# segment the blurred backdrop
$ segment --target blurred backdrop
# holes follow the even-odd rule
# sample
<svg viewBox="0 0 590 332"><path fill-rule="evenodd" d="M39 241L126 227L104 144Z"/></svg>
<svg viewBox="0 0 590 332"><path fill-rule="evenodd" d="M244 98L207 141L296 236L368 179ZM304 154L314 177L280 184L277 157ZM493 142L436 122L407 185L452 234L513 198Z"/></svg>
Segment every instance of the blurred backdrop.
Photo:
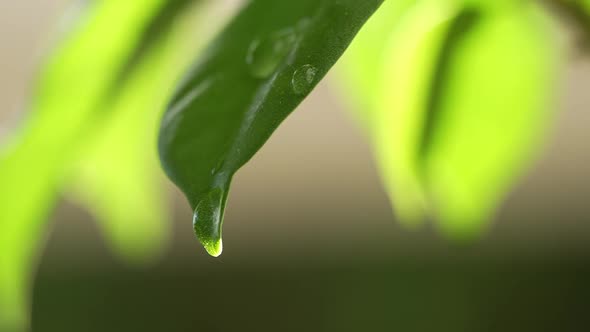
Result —
<svg viewBox="0 0 590 332"><path fill-rule="evenodd" d="M430 226L412 232L400 227L394 219L377 174L366 139L351 120L345 103L327 78L285 122L255 158L236 175L224 223L224 253L220 259L210 258L192 235L191 210L177 190L170 186L171 198L175 207L172 239L165 255L154 266L133 268L120 263L106 248L100 233L87 213L63 199L51 219L52 228L34 285L32 324L34 332L57 331L499 331L581 331L590 326L588 315L590 296L590 121L590 56L573 50L562 78L558 116L545 154L503 205L489 233L480 242L459 248L441 237ZM40 60L51 44L51 32L64 8L66 0L1 0L0 11L0 135L11 129L27 109L27 94Z"/></svg>

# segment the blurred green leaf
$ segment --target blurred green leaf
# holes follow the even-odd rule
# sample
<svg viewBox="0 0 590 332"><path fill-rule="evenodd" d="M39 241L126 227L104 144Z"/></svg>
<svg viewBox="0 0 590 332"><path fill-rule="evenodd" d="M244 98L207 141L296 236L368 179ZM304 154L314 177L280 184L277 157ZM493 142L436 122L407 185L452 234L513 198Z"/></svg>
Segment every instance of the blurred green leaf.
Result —
<svg viewBox="0 0 590 332"><path fill-rule="evenodd" d="M337 64L335 68L339 79L334 81L346 92L340 96L352 104L351 110L355 111L355 115L368 131L375 118L375 114L377 107L377 95L379 89L383 84L382 68L390 61L386 57L386 51L394 34L392 33L399 24L400 19L408 9L414 5L418 0L399 0L395 1L385 1L374 15L367 21Z"/></svg>
<svg viewBox="0 0 590 332"><path fill-rule="evenodd" d="M557 78L558 59L556 38L552 23L536 4L525 2L492 11L482 10L480 16L464 35L454 41L448 55L440 64L436 95L432 95L427 132L421 147L421 159L423 176L433 209L444 231L455 237L464 238L477 234L537 152L550 119Z"/></svg>
<svg viewBox="0 0 590 332"><path fill-rule="evenodd" d="M387 22L387 14L379 11L367 26L390 26L391 30L362 30L343 63L347 68L343 69L344 74L352 78L350 92L358 92L362 101L360 111L368 115L370 131L382 177L397 214L407 225L417 225L428 214L432 213L439 219L444 230L454 236L463 238L478 232L494 211L536 150L549 116L547 110L551 104L557 64L556 43L552 24L535 4L476 0L466 2L423 0L403 11L389 3L391 15L402 15L395 25ZM357 81L365 85L368 80L374 82L369 92L357 91ZM381 39L384 46L372 49L363 46ZM365 68L365 72L358 76L356 68Z"/></svg>
<svg viewBox="0 0 590 332"><path fill-rule="evenodd" d="M167 241L169 214L166 193L156 151L156 141L158 121L178 79L189 65L200 42L186 43L187 40L196 39L195 26L196 17L194 7L200 13L203 6L195 6L196 0L168 1L164 8L143 35L149 37L149 45L144 44L140 47L142 54L132 58L135 64L131 66L123 82L118 85L117 91L102 107L109 115L87 143L82 144L79 159L73 170L74 177L71 181L75 192L69 197L85 206L96 217L116 252L132 263L142 263L156 258Z"/></svg>
<svg viewBox="0 0 590 332"><path fill-rule="evenodd" d="M455 23L459 18L460 8L443 1L423 1L418 5L413 7L403 16L392 37L392 42L386 52L387 62L382 69L383 85L377 88L378 111L373 129L375 137L375 150L385 186L390 194L396 213L400 216L400 220L410 225L415 225L421 222L427 207L427 200L420 173L418 157L425 119L425 111L428 105L432 82L440 54L445 46L445 42Z"/></svg>
<svg viewBox="0 0 590 332"><path fill-rule="evenodd" d="M361 31L343 58L341 70L346 79L347 96L356 95L360 97L353 109L366 119L366 127L371 137L384 184L392 200L395 212L406 225L415 226L421 222L426 205L426 199L419 177L414 146L419 143L423 110L428 101L432 76L440 53L450 29L459 12L459 7L446 1L415 1L386 2ZM405 118L391 119L394 109L405 110L397 116ZM394 142L405 141L404 146L394 144Z"/></svg>
<svg viewBox="0 0 590 332"><path fill-rule="evenodd" d="M221 231L224 209L231 180L235 172L254 155L277 127L314 87L341 55L361 26L378 7L383 0L309 0L291 1L259 0L250 2L211 45L177 93L162 121L159 146L162 163L169 177L182 189L194 210L194 228L197 236L208 252L215 257L222 252Z"/></svg>
<svg viewBox="0 0 590 332"><path fill-rule="evenodd" d="M66 37L42 71L31 107L31 113L20 133L2 149L0 160L0 328L18 330L27 324L27 291L33 266L32 260L43 239L45 220L54 203L59 186L67 175L65 171L81 140L111 113L103 108L106 100L116 94L126 75L142 55L147 40L142 37L165 4L164 0L121 1L104 0L93 3L72 34Z"/></svg>

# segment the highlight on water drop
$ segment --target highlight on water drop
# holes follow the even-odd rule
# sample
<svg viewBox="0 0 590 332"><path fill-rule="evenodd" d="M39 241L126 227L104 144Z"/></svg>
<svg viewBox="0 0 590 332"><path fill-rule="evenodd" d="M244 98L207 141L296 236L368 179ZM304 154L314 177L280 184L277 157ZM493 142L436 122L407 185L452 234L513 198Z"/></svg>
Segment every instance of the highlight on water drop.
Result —
<svg viewBox="0 0 590 332"><path fill-rule="evenodd" d="M308 92L312 89L318 70L317 68L310 64L306 64L297 69L294 73L292 79L291 83L294 93L299 95L304 94Z"/></svg>
<svg viewBox="0 0 590 332"><path fill-rule="evenodd" d="M267 36L253 40L249 45L246 57L246 63L248 66L250 74L257 78L263 79L268 77L277 70L280 65L295 48L303 35L304 31L311 25L311 19L306 17L302 19L292 27L288 27L277 31Z"/></svg>
<svg viewBox="0 0 590 332"><path fill-rule="evenodd" d="M276 32L265 38L255 39L249 46L246 60L250 73L257 78L265 78L271 75L279 66L295 46L297 39L297 34L295 29L287 28Z"/></svg>

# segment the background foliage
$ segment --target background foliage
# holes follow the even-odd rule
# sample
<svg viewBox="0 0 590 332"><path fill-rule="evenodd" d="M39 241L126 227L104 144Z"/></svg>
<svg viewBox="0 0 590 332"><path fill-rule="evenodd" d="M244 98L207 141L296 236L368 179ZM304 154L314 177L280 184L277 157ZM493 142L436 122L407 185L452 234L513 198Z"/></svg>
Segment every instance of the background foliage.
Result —
<svg viewBox="0 0 590 332"><path fill-rule="evenodd" d="M45 227L43 223L62 187L96 216L113 248L127 260L143 263L161 252L166 238L166 206L154 149L158 119L182 73L189 71L168 110L178 121L164 115L162 133L165 143L160 138L160 153L169 176L185 191L196 215L195 231L209 252L219 255L223 210L232 176L260 147L276 127L312 89L335 62L370 14L379 6L380 1L304 1L291 4L260 0L246 6L198 58L193 70L187 69L202 41L194 22L211 22L207 8L198 1L101 1L89 5L43 66L32 101L29 118L9 141L5 142L0 161L0 324L23 327L26 323L28 285ZM555 19L536 1L399 1L387 0L364 27L338 66L345 89L373 145L384 183L395 210L408 225L417 225L427 216L435 216L444 231L463 240L479 232L536 151L548 123L559 64L561 46L555 34ZM557 6L568 15L575 13L576 28L584 32L586 2L564 1ZM203 224L199 224L199 206L205 206ZM218 185L223 189L219 195L210 195Z"/></svg>

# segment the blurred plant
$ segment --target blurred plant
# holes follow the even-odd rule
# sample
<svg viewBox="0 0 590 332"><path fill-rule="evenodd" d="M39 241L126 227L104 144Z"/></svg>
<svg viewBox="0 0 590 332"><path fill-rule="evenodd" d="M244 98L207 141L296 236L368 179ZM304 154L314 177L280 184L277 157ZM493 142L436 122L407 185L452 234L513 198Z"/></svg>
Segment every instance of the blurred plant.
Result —
<svg viewBox="0 0 590 332"><path fill-rule="evenodd" d="M31 113L22 131L4 146L0 162L0 330L16 330L27 324L27 292L34 261L47 229L44 223L61 187L65 185L80 194L72 195L95 215L118 254L134 261L143 261L159 251L166 238L166 205L162 199L156 154L151 142L155 140L156 122L177 79L195 53L197 42L187 43L187 38L193 39L195 5L200 1L184 0L165 1L160 0L126 1L104 0L91 3L77 21L72 32L65 37L44 67L34 94Z"/></svg>
<svg viewBox="0 0 590 332"><path fill-rule="evenodd" d="M209 25L221 21L198 0L93 1L41 71L28 121L0 153L0 330L23 330L27 321L27 292L36 257L46 230L44 223L61 188L67 188L72 197L95 216L116 253L131 262L146 262L158 255L165 244L167 211L155 156L156 125L179 77L186 73L161 121L158 142L161 162L168 176L184 191L194 211L194 232L211 256L220 255L223 214L233 174L253 156L282 121L299 105L355 39L338 67L343 88L373 144L383 181L397 213L408 226L419 225L427 215L436 218L444 232L463 241L479 233L537 150L548 123L558 75L560 45L553 22L537 1L486 0L303 0L296 1L250 0L188 70L203 36L195 34L195 22ZM546 0L587 36L590 1Z"/></svg>
<svg viewBox="0 0 590 332"><path fill-rule="evenodd" d="M404 10L400 10L400 2L386 3L359 36L344 59L343 71L351 90L370 81L372 85L358 110L365 110L367 126L371 134L384 183L400 218L411 225L419 224L426 215L432 215L440 221L441 230L460 240L469 239L480 231L538 146L548 120L557 78L558 41L551 21L536 3L523 1L472 1L466 4L454 1L423 0ZM398 15L395 26L384 28L392 15ZM379 50L366 51L380 39Z"/></svg>

